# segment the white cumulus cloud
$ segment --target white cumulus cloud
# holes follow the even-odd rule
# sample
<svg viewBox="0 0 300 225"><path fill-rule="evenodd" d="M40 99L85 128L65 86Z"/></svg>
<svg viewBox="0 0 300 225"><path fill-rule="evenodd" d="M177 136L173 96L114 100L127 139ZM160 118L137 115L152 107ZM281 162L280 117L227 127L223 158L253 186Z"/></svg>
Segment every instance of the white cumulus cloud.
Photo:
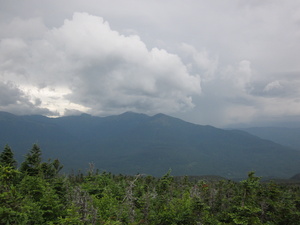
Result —
<svg viewBox="0 0 300 225"><path fill-rule="evenodd" d="M103 18L85 13L74 13L72 19L66 19L61 27L46 30L40 38L9 37L1 40L0 51L2 57L1 72L1 80L18 83L20 89L27 90L30 85L40 89L62 87L69 92L55 93L61 99L53 104L62 111L66 109L71 110L86 109L91 114L103 114L120 113L128 110L148 113L165 112L173 112L193 108L192 96L201 93L200 77L195 74L190 74L185 65L177 55L169 53L163 49L153 48L149 50L143 41L137 35L125 36L112 29ZM46 99L41 99L42 105L52 107L42 101ZM66 100L70 102L71 108L67 108ZM36 91L29 92L32 96ZM64 99L64 104L59 105ZM76 105L82 106L76 109Z"/></svg>

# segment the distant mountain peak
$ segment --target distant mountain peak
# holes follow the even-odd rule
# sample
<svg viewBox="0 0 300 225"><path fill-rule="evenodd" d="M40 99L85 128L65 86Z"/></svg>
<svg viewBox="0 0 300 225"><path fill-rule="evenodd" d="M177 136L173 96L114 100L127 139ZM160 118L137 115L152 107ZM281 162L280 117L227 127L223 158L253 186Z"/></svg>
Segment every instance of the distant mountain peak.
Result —
<svg viewBox="0 0 300 225"><path fill-rule="evenodd" d="M165 114L161 113L160 113L155 114L153 117L170 117Z"/></svg>
<svg viewBox="0 0 300 225"><path fill-rule="evenodd" d="M152 115L152 120L158 122L158 123L162 123L164 125L178 123L189 123L187 122L186 122L180 119L167 115L162 113L159 113L157 114L153 116Z"/></svg>
<svg viewBox="0 0 300 225"><path fill-rule="evenodd" d="M172 119L181 120L179 119L168 115L161 113L157 113L159 114L156 114L152 117L156 119L161 118L168 119Z"/></svg>
<svg viewBox="0 0 300 225"><path fill-rule="evenodd" d="M131 111L127 111L119 115L120 116L135 115L140 115L143 113L139 113ZM145 115L144 113L143 115Z"/></svg>
<svg viewBox="0 0 300 225"><path fill-rule="evenodd" d="M82 117L92 117L92 115L91 114L83 113L79 115Z"/></svg>
<svg viewBox="0 0 300 225"><path fill-rule="evenodd" d="M125 112L119 115L116 115L116 117L123 118L128 118L132 119L137 118L148 118L149 116L145 114L141 113L139 113L131 111L126 111L128 112Z"/></svg>

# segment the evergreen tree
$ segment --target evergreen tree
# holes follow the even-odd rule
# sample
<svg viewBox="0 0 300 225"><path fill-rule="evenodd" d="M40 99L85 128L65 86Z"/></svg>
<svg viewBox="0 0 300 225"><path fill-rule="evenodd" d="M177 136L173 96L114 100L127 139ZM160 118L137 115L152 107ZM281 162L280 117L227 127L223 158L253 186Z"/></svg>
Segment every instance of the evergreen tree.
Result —
<svg viewBox="0 0 300 225"><path fill-rule="evenodd" d="M58 159L55 159L52 163L50 159L49 158L48 162L44 162L40 164L41 171L44 177L47 179L51 178L56 177L59 172L63 167L63 166Z"/></svg>
<svg viewBox="0 0 300 225"><path fill-rule="evenodd" d="M14 158L14 154L11 149L8 145L6 145L3 151L0 155L0 165L5 166L9 166L15 169L16 167L16 160Z"/></svg>
<svg viewBox="0 0 300 225"><path fill-rule="evenodd" d="M31 176L35 176L39 174L41 171L41 151L38 145L36 144L35 143L29 153L25 156L25 161L21 164L20 171L23 173L25 173Z"/></svg>
<svg viewBox="0 0 300 225"><path fill-rule="evenodd" d="M16 168L16 162L14 159L14 155L10 147L6 145L3 152L0 155L0 224L21 224L21 220L23 222L26 216L21 211L20 202L22 201L22 197L15 186L18 182L19 172Z"/></svg>

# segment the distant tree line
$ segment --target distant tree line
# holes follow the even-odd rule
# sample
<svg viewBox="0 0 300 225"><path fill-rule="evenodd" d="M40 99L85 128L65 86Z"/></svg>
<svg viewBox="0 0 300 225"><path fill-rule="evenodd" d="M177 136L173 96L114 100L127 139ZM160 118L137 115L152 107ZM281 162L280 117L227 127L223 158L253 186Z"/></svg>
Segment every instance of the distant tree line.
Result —
<svg viewBox="0 0 300 225"><path fill-rule="evenodd" d="M187 176L175 179L169 171L163 176L159 178L139 174L133 176L95 171L92 163L86 173L59 174L63 167L58 159L43 162L41 149L35 143L18 168L12 149L7 144L0 156L0 224L66 224L70 225L87 224L103 224L107 225L128 224L158 224L162 225L179 224L185 225L190 224L210 224L214 225L223 224L261 224L298 225L300 220L300 185L282 185L271 182L263 184L254 172L249 172L247 179L240 182L234 182L226 179L217 181L191 180Z"/></svg>

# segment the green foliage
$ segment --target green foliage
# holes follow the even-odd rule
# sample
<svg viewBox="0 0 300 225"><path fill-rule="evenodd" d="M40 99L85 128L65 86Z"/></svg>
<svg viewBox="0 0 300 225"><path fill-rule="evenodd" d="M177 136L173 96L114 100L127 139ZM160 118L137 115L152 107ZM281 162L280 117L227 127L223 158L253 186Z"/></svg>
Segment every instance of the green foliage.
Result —
<svg viewBox="0 0 300 225"><path fill-rule="evenodd" d="M41 151L38 145L36 144L35 143L32 147L32 148L28 154L26 155L25 160L21 165L20 170L23 173L25 173L31 176L37 176L41 171Z"/></svg>
<svg viewBox="0 0 300 225"><path fill-rule="evenodd" d="M27 215L24 211L22 206L22 202L23 196L20 194L15 186L10 186L9 189L0 193L0 203L1 201L0 208L0 224L12 224L16 223L18 224L22 224L22 222L27 220Z"/></svg>
<svg viewBox="0 0 300 225"><path fill-rule="evenodd" d="M6 145L3 151L0 155L0 165L3 166L9 166L13 168L16 168L16 164L17 164L15 159L14 158L14 154L11 149L8 145Z"/></svg>
<svg viewBox="0 0 300 225"><path fill-rule="evenodd" d="M156 217L157 224L183 224L181 225L188 224L194 224L196 223L195 219L193 215L192 204L192 200L189 193L187 192L182 194L184 195L183 196L179 198L173 198L168 204L164 205L162 210L158 212L157 219Z"/></svg>
<svg viewBox="0 0 300 225"><path fill-rule="evenodd" d="M9 186L16 183L18 178L20 174L20 172L12 167L10 166L4 166L0 165L0 190L7 190Z"/></svg>
<svg viewBox="0 0 300 225"><path fill-rule="evenodd" d="M77 225L81 223L81 217L78 211L78 207L77 207L72 203L66 210L66 214L63 216L59 216L58 219L58 224L65 225Z"/></svg>
<svg viewBox="0 0 300 225"><path fill-rule="evenodd" d="M46 180L38 176L30 176L26 175L22 180L19 185L19 189L21 194L26 197L26 201L31 203L28 205L30 206L27 210L31 211L33 210L35 214L30 215L29 219L35 221L37 216L39 219L39 221L55 221L61 215L61 211L63 206L58 196L55 191Z"/></svg>
<svg viewBox="0 0 300 225"><path fill-rule="evenodd" d="M30 152L26 157L19 170L9 164L0 165L0 224L44 224L53 225L64 224L68 225L89 224L101 225L138 224L203 224L207 225L242 224L287 224L295 225L300 223L300 185L280 185L273 182L262 183L259 177L256 177L254 172L250 172L247 179L240 182L235 182L228 180L189 180L188 176L175 180L170 171L160 178L140 175L133 176L115 175L105 172L101 174L95 173L91 167L86 175L81 172L67 176L58 174L62 166L58 160L42 162L41 157L41 150L35 144Z"/></svg>
<svg viewBox="0 0 300 225"><path fill-rule="evenodd" d="M29 153L25 156L25 160L21 165L20 170L21 172L30 176L42 176L47 179L49 179L55 177L63 167L58 159L56 159L52 162L49 158L48 162L42 162L42 158L41 157L42 153L40 147L36 144L35 143Z"/></svg>
<svg viewBox="0 0 300 225"><path fill-rule="evenodd" d="M63 167L58 159L55 159L52 163L51 160L48 160L48 162L44 162L40 164L40 171L43 175L47 179L55 177Z"/></svg>

